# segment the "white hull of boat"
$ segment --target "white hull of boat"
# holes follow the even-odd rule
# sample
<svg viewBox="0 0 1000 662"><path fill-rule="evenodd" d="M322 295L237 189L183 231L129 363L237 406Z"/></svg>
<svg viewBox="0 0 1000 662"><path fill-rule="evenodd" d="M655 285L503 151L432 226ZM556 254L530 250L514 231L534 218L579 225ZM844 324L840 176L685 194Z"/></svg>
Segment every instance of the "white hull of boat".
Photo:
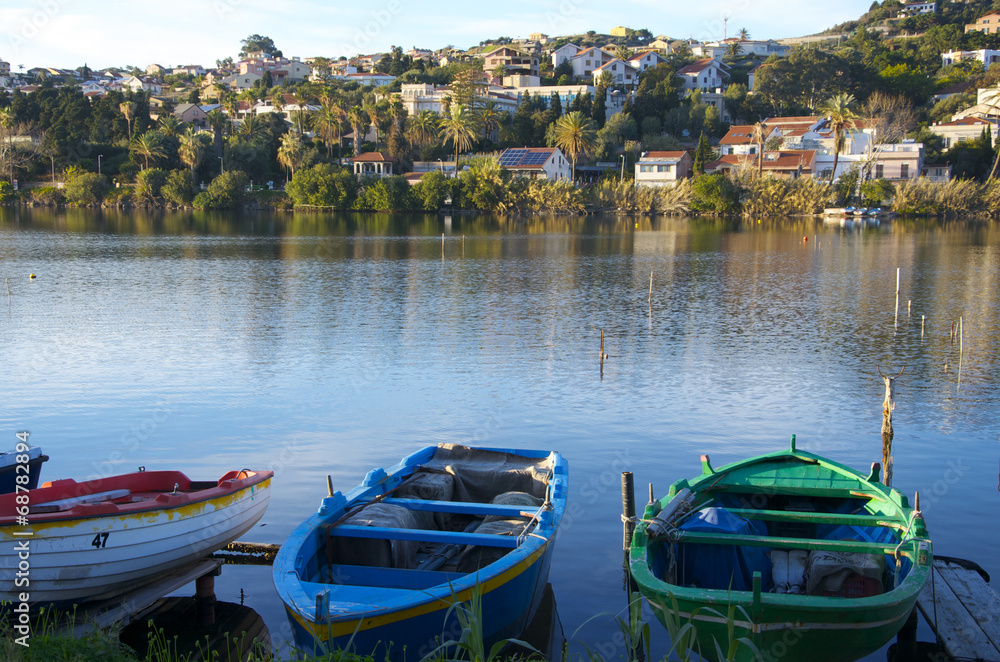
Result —
<svg viewBox="0 0 1000 662"><path fill-rule="evenodd" d="M0 525L0 556L4 577L8 579L0 589L0 601L20 602L19 593L28 593L30 603L69 603L112 598L170 571L202 558L223 547L251 528L263 515L268 505L270 479L233 493L198 502L123 515L97 516L47 522L26 526ZM28 544L27 559L19 558L19 551L24 557L23 544ZM18 575L20 563L26 563L28 568ZM18 586L17 578L24 578L28 583ZM31 535L14 535L31 531Z"/></svg>

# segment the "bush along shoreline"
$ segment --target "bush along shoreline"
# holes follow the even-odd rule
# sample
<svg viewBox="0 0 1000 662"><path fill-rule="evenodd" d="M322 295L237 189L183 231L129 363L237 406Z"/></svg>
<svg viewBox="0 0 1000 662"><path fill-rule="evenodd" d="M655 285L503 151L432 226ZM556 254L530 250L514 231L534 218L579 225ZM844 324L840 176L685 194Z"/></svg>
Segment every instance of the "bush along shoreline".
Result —
<svg viewBox="0 0 1000 662"><path fill-rule="evenodd" d="M148 168L137 174L135 184L112 187L104 175L68 169L63 188L48 186L14 191L8 182L0 182L0 204L117 208L208 209L214 210L241 209L403 212L487 212L513 215L611 213L650 215L707 215L757 217L816 216L826 208L846 205L847 200L906 216L993 217L1000 215L1000 179L981 183L966 179L939 183L921 178L896 184L885 180L867 181L859 187L849 178L835 184L817 179L780 179L743 173L730 177L719 174L702 175L664 187L642 186L610 177L582 187L565 180L553 181L516 177L490 158L468 160L457 179L438 171L428 172L413 186L403 176L357 178L349 169L325 163L297 170L283 191L254 190L246 173L232 170L215 177L203 191L195 187L189 171Z"/></svg>

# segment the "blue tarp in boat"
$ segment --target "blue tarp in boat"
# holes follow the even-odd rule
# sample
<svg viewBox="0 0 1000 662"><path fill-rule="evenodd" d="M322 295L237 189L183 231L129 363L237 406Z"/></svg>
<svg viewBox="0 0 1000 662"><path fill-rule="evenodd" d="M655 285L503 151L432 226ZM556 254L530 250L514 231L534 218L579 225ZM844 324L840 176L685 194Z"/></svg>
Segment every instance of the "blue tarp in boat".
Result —
<svg viewBox="0 0 1000 662"><path fill-rule="evenodd" d="M707 545L681 544L679 566L682 585L704 588L743 591L752 591L752 579L754 570L762 573L762 591L769 591L771 582L771 562L766 548L725 545ZM709 507L697 512L678 527L682 531L763 536L768 534L766 526L763 522L744 519L723 508Z"/></svg>

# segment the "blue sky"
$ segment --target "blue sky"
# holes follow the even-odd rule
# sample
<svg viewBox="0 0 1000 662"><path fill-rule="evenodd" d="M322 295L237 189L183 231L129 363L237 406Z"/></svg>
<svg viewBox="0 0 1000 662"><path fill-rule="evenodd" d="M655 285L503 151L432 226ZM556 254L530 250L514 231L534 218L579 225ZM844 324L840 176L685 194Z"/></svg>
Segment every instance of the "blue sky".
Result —
<svg viewBox="0 0 1000 662"><path fill-rule="evenodd" d="M449 45L464 49L494 36L524 37L535 31L553 36L593 30L606 33L615 25L649 29L651 33L708 40L722 38L726 16L729 36L745 26L753 38L782 38L811 34L856 17L868 9L871 0L846 0L837 4L800 0L704 0L693 5L672 0L625 0L619 3L595 0L501 0L495 3L472 0L372 0L368 2L322 2L310 0L173 0L150 2L143 0L19 0L16 8L6 0L0 6L0 59L10 62L16 72L18 65L74 68L85 63L91 67L196 64L213 67L216 60L237 55L241 39L254 33L270 36L286 56L336 56L385 51L391 46L437 48Z"/></svg>

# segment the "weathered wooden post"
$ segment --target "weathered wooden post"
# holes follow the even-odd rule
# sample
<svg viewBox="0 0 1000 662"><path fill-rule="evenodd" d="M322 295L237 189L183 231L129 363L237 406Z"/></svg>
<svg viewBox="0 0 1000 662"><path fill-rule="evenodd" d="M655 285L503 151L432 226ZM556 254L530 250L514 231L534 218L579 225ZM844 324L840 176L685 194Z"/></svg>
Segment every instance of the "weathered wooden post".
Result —
<svg viewBox="0 0 1000 662"><path fill-rule="evenodd" d="M633 476L632 472L622 472L621 477L623 513L623 548L624 552L623 571L623 586L626 592L627 598L630 631L634 634L638 631L640 637L639 641L631 640L630 644L633 648L630 659L644 662L645 656L641 631L635 626L641 612L641 607L632 603L633 599L638 600L638 587L629 570L629 552L635 527L635 500Z"/></svg>
<svg viewBox="0 0 1000 662"><path fill-rule="evenodd" d="M878 365L877 372L884 382L886 386L885 396L883 404L882 443L882 449L883 453L882 462L884 469L884 483L887 487L891 487L892 473L892 445L894 433L892 423L892 412L894 408L894 381L905 371L905 366L893 377L883 376Z"/></svg>

